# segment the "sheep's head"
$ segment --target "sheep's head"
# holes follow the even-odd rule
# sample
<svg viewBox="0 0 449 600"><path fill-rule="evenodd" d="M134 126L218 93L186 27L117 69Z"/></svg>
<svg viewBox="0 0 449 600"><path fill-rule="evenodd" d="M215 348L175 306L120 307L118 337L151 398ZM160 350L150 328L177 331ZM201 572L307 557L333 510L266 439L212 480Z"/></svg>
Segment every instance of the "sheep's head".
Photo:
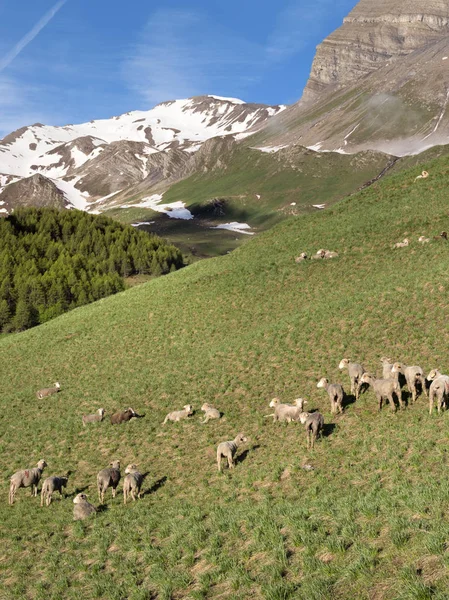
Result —
<svg viewBox="0 0 449 600"><path fill-rule="evenodd" d="M381 364L390 364L392 363L391 358L386 357L382 357L380 360Z"/></svg>
<svg viewBox="0 0 449 600"><path fill-rule="evenodd" d="M126 467L125 472L125 474L133 473L133 472L137 471L137 467L138 468L136 464L130 464Z"/></svg>
<svg viewBox="0 0 449 600"><path fill-rule="evenodd" d="M303 412L299 414L299 419L302 424L305 424L307 420L310 415L311 414L307 412Z"/></svg>
<svg viewBox="0 0 449 600"><path fill-rule="evenodd" d="M341 369L341 370L348 367L350 360L348 358L344 358L340 361L339 365L339 369Z"/></svg>
<svg viewBox="0 0 449 600"><path fill-rule="evenodd" d="M306 400L302 398L298 398L294 400L293 403L295 405L302 410L304 405L308 403L307 400Z"/></svg>
<svg viewBox="0 0 449 600"><path fill-rule="evenodd" d="M113 469L115 469L119 470L120 468L120 462L119 460L115 460L111 462L110 465Z"/></svg>
<svg viewBox="0 0 449 600"><path fill-rule="evenodd" d="M186 410L187 414L191 414L193 411L193 406L191 405L184 405L183 409L184 408Z"/></svg>
<svg viewBox="0 0 449 600"><path fill-rule="evenodd" d="M440 237L442 237L442 238L447 240L448 239L448 235L447 232L443 231L440 233Z"/></svg>
<svg viewBox="0 0 449 600"><path fill-rule="evenodd" d="M324 378L321 378L317 384L317 388L324 388L329 384L329 380L328 379L323 377Z"/></svg>
<svg viewBox="0 0 449 600"><path fill-rule="evenodd" d="M234 441L238 444L241 444L247 442L247 439L243 433L239 433L236 437Z"/></svg>
<svg viewBox="0 0 449 600"><path fill-rule="evenodd" d="M98 412L100 416L104 416L105 412L105 409L103 408L99 408L97 412Z"/></svg>
<svg viewBox="0 0 449 600"><path fill-rule="evenodd" d="M87 501L87 497L86 494L82 493L80 493L73 499L73 503L75 504L79 504Z"/></svg>
<svg viewBox="0 0 449 600"><path fill-rule="evenodd" d="M427 380L431 381L438 377L440 375L441 375L440 371L437 369L432 369L427 376Z"/></svg>
<svg viewBox="0 0 449 600"><path fill-rule="evenodd" d="M365 383L369 384L372 382L373 378L373 377L370 373L364 372L360 380L361 383Z"/></svg>
<svg viewBox="0 0 449 600"><path fill-rule="evenodd" d="M60 389L61 386L59 382L55 382L54 387L57 387L55 388Z"/></svg>
<svg viewBox="0 0 449 600"><path fill-rule="evenodd" d="M397 362L393 364L392 371L394 373L401 373L402 371L402 364L398 362Z"/></svg>
<svg viewBox="0 0 449 600"><path fill-rule="evenodd" d="M44 468L48 466L45 460L41 459L37 464L37 468L41 469L39 470L44 470Z"/></svg>
<svg viewBox="0 0 449 600"><path fill-rule="evenodd" d="M276 398L273 398L269 404L269 407L273 408L279 404L280 402L279 398L275 397Z"/></svg>
<svg viewBox="0 0 449 600"><path fill-rule="evenodd" d="M207 403L204 403L201 408L202 411L205 411L209 409L210 407L211 406Z"/></svg>

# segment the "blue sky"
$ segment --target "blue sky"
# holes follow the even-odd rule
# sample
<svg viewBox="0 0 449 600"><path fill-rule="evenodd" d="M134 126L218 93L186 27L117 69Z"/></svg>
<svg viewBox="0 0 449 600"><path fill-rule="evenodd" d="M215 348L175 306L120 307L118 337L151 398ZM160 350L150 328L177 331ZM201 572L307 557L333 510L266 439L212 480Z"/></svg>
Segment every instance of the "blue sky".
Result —
<svg viewBox="0 0 449 600"><path fill-rule="evenodd" d="M0 0L0 135L34 122L59 125L109 117L132 110L145 110L164 100L204 94L238 97L246 101L273 104L290 104L299 99L308 76L317 44L342 23L343 17L357 4L355 0L144 0Z"/></svg>

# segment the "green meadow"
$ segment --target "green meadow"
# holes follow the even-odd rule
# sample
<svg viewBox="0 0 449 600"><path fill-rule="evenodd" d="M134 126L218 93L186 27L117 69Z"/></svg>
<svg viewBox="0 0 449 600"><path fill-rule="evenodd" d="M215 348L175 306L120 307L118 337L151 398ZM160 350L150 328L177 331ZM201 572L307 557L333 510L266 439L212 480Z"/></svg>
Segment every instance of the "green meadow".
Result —
<svg viewBox="0 0 449 600"><path fill-rule="evenodd" d="M426 397L394 414L387 405L380 413L371 389L356 402L349 396L344 414L332 417L327 396L315 386L323 375L349 389L348 375L337 367L346 355L380 376L382 356L446 372L449 361L449 243L433 237L449 226L449 158L443 156L394 174L325 210L291 218L249 240L231 254L194 263L184 269L75 310L28 331L0 337L1 384L0 439L0 599L5 600L146 600L211 599L254 600L441 600L449 598L449 546L448 413L429 415ZM123 506L122 485L114 501L108 491L105 504L92 520L73 522L73 496L83 490L97 506L96 473L117 458L123 467L134 461L147 476L142 500ZM34 466L41 457L49 464L44 476L69 474L68 496L43 509L27 489L19 489L15 505L7 506L9 476L18 469ZM273 395L288 403L300 395L325 416L326 428L314 451L306 451L306 436L301 424L278 424L264 418ZM216 472L215 452L217 443L231 439L242 430L248 437L233 471ZM116 427L107 421L83 428L80 417L103 406L108 413L131 406L145 417ZM303 251L314 253L321 247L339 252L338 259L297 263L293 259ZM191 402L197 412L185 422L161 424L166 414ZM221 421L200 425L200 406L207 401L225 413ZM60 380L63 391L47 400L36 400L35 390ZM410 247L393 250L393 243L409 237ZM423 168L430 172L429 179L414 181ZM426 234L432 241L423 247L416 240Z"/></svg>

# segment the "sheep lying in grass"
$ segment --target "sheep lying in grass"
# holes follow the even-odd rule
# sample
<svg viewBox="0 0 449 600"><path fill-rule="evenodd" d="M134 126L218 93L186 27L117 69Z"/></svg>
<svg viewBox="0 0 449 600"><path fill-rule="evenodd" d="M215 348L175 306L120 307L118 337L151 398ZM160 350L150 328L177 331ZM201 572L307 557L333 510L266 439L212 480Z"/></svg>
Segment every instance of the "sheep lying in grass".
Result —
<svg viewBox="0 0 449 600"><path fill-rule="evenodd" d="M340 361L339 366L340 370L347 368L350 379L351 385L351 394L355 394L355 399L358 400L360 394L361 384L361 378L365 371L364 367L361 364L352 362L348 358L344 358Z"/></svg>
<svg viewBox="0 0 449 600"><path fill-rule="evenodd" d="M409 244L409 242L408 238L405 238L402 242L398 242L394 244L394 248L400 248L407 247Z"/></svg>
<svg viewBox="0 0 449 600"><path fill-rule="evenodd" d="M144 480L144 476L138 470L137 465L131 464L126 467L125 472L126 475L123 484L124 505L126 504L129 496L131 495L133 501L137 500L136 499L136 493L139 500L141 496L141 487Z"/></svg>
<svg viewBox="0 0 449 600"><path fill-rule="evenodd" d="M286 422L298 421L299 415L303 410L305 404L307 404L307 400L301 398L295 399L293 405L280 403L280 400L277 398L273 398L269 404L270 408L274 408L274 413L269 414L263 417L273 417L273 421Z"/></svg>
<svg viewBox="0 0 449 600"><path fill-rule="evenodd" d="M178 411L174 411L170 413L168 413L163 422L164 425L168 422L166 421L178 422L181 420L188 418L189 416L193 414L193 409L192 405L185 405L182 410Z"/></svg>
<svg viewBox="0 0 449 600"><path fill-rule="evenodd" d="M99 422L103 421L105 413L105 409L104 408L99 408L96 414L83 415L82 417L82 421L84 427L88 423Z"/></svg>
<svg viewBox="0 0 449 600"><path fill-rule="evenodd" d="M334 414L343 412L343 407L342 405L345 394L343 388L340 384L330 384L328 378L322 377L317 384L317 388L321 388L325 390L329 397L331 404L331 413Z"/></svg>
<svg viewBox="0 0 449 600"><path fill-rule="evenodd" d="M110 420L111 424L119 424L130 421L133 418L140 418L141 416L136 413L130 406L127 410L118 412L111 415Z"/></svg>
<svg viewBox="0 0 449 600"><path fill-rule="evenodd" d="M432 369L426 378L431 382L429 390L429 414L432 414L433 411L434 397L437 401L437 408L439 414L444 404L446 404L449 397L449 376L441 374L440 370Z"/></svg>
<svg viewBox="0 0 449 600"><path fill-rule="evenodd" d="M74 505L73 514L73 520L83 520L87 518L98 511L92 504L87 501L87 496L83 493L79 493L73 500Z"/></svg>
<svg viewBox="0 0 449 600"><path fill-rule="evenodd" d="M418 242L422 243L423 244L428 243L430 242L430 238L426 238L425 236L421 236L418 238Z"/></svg>
<svg viewBox="0 0 449 600"><path fill-rule="evenodd" d="M319 249L316 254L311 257L313 259L329 259L333 258L338 257L338 253L336 252L323 249Z"/></svg>
<svg viewBox="0 0 449 600"><path fill-rule="evenodd" d="M216 419L220 419L221 417L221 413L215 408L209 404L208 403L204 403L201 408L201 409L205 414L205 419L200 423L204 424L208 422L210 420Z"/></svg>
<svg viewBox="0 0 449 600"><path fill-rule="evenodd" d="M305 425L305 428L307 436L307 448L313 449L315 442L317 438L322 432L324 428L324 418L322 414L318 412L310 413L306 412L302 412L299 416L300 422Z"/></svg>
<svg viewBox="0 0 449 600"><path fill-rule="evenodd" d="M218 471L221 472L221 458L223 457L227 459L229 468L231 469L234 468L234 457L237 451L238 447L247 442L247 438L245 437L243 433L239 433L234 440L226 441L219 444L217 448L217 463Z"/></svg>
<svg viewBox="0 0 449 600"><path fill-rule="evenodd" d="M42 399L50 396L59 392L61 387L59 382L55 382L54 387L48 388L44 388L36 392L36 396L38 399Z"/></svg>
<svg viewBox="0 0 449 600"><path fill-rule="evenodd" d="M99 500L102 505L104 502L104 497L105 493L110 486L112 489L112 497L115 498L116 494L116 489L119 483L121 477L120 468L120 461L117 460L110 463L110 467L101 470L97 475L97 484Z"/></svg>
<svg viewBox="0 0 449 600"><path fill-rule="evenodd" d="M383 399L388 399L390 404L391 410L395 413L396 407L392 395L396 395L401 409L405 408L402 399L402 394L400 386L397 380L393 379L377 379L369 373L364 373L361 379L361 382L371 385L378 401L378 407L381 411Z"/></svg>
<svg viewBox="0 0 449 600"><path fill-rule="evenodd" d="M421 388L422 393L427 394L425 379L423 369L419 366L406 366L399 363L394 363L392 370L392 374L397 374L399 383L401 383L400 377L403 376L405 380L408 390L412 395L411 402L415 403L418 393L417 383Z"/></svg>
<svg viewBox="0 0 449 600"><path fill-rule="evenodd" d="M47 465L46 460L41 460L37 463L37 467L30 469L21 470L14 473L10 479L9 504L13 505L17 489L24 487L32 487L32 495L37 496L38 490L38 485L42 475L43 471Z"/></svg>
<svg viewBox="0 0 449 600"><path fill-rule="evenodd" d="M302 262L303 261L308 259L309 258L307 254L304 252L302 252L299 256L295 258L295 262L298 263Z"/></svg>
<svg viewBox="0 0 449 600"><path fill-rule="evenodd" d="M44 503L44 498L46 506L50 506L52 499L52 494L58 491L62 497L63 493L63 488L67 487L68 477L53 477L49 477L44 480L41 491L41 507Z"/></svg>

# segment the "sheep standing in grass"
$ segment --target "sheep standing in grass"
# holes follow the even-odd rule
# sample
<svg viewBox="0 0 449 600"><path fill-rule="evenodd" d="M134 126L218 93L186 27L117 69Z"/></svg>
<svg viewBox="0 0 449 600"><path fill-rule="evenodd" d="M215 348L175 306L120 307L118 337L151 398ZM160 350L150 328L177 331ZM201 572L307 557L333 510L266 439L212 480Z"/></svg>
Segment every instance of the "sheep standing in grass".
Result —
<svg viewBox="0 0 449 600"><path fill-rule="evenodd" d="M364 373L361 379L361 382L372 386L374 392L378 401L378 407L381 411L383 399L388 399L390 404L391 409L394 413L396 409L393 397L395 394L402 410L405 408L402 399L402 394L399 382L395 379L377 379L369 373Z"/></svg>
<svg viewBox="0 0 449 600"><path fill-rule="evenodd" d="M97 474L97 484L99 500L102 505L104 502L104 497L105 493L110 486L112 489L112 497L115 498L116 494L116 489L119 483L121 477L120 468L120 461L117 460L110 463L110 467L102 470Z"/></svg>
<svg viewBox="0 0 449 600"><path fill-rule="evenodd" d="M123 487L124 503L125 505L130 494L134 502L136 499L136 493L139 500L141 496L141 487L144 480L144 476L138 471L137 465L131 464L126 467L125 472L126 475L124 480Z"/></svg>
<svg viewBox="0 0 449 600"><path fill-rule="evenodd" d="M408 389L412 397L410 402L415 403L418 393L417 383L421 388L422 393L427 394L424 372L420 366L406 366L399 363L394 363L392 370L393 375L397 375L401 384L400 378L402 374L404 378Z"/></svg>
<svg viewBox="0 0 449 600"><path fill-rule="evenodd" d="M96 513L97 511L96 507L95 507L87 501L87 496L83 493L79 493L73 500L74 505L73 514L73 520L83 520L87 518L91 515Z"/></svg>
<svg viewBox="0 0 449 600"><path fill-rule="evenodd" d="M66 488L68 480L67 477L49 477L44 480L41 491L41 506L43 506L45 500L46 507L50 505L52 500L52 494L58 491L62 497L63 493L63 488Z"/></svg>
<svg viewBox="0 0 449 600"><path fill-rule="evenodd" d="M302 412L299 417L300 422L305 425L305 428L307 436L307 449L313 449L317 438L322 432L324 428L324 418L322 414L318 412L310 413L306 412Z"/></svg>
<svg viewBox="0 0 449 600"><path fill-rule="evenodd" d="M99 408L96 414L83 415L82 417L82 421L84 427L88 423L99 422L103 421L105 413L105 409L104 408Z"/></svg>
<svg viewBox="0 0 449 600"><path fill-rule="evenodd" d="M426 378L431 382L429 390L429 414L432 414L433 411L434 397L437 401L437 409L439 414L443 406L449 398L449 376L441 374L440 370L432 369Z"/></svg>
<svg viewBox="0 0 449 600"><path fill-rule="evenodd" d="M298 421L299 415L303 410L303 408L307 401L301 398L295 399L293 405L280 403L280 400L277 398L273 398L269 404L270 408L274 408L274 413L269 414L263 417L273 417L273 421L286 422Z"/></svg>
<svg viewBox="0 0 449 600"><path fill-rule="evenodd" d="M208 403L204 403L201 408L201 409L205 414L205 419L200 423L204 424L208 422L210 420L216 419L220 419L221 417L221 413L215 408L209 404Z"/></svg>
<svg viewBox="0 0 449 600"><path fill-rule="evenodd" d="M355 394L355 399L358 400L360 394L361 384L361 378L365 371L364 367L361 364L352 362L347 358L343 358L339 364L339 369L342 370L347 368L350 379L351 385L351 394Z"/></svg>
<svg viewBox="0 0 449 600"><path fill-rule="evenodd" d="M188 418L189 416L193 414L193 409L192 405L185 405L182 410L178 411L174 411L168 414L165 418L163 422L164 425L168 422L166 421L178 422L181 420Z"/></svg>
<svg viewBox="0 0 449 600"><path fill-rule="evenodd" d="M322 377L317 384L317 388L321 388L325 390L328 394L331 404L331 413L334 414L343 412L343 407L342 405L345 393L343 387L339 384L330 384L328 378Z"/></svg>
<svg viewBox="0 0 449 600"><path fill-rule="evenodd" d="M217 450L217 463L218 471L221 472L221 458L223 457L227 459L229 468L231 469L234 468L234 457L237 451L238 447L247 442L247 438L245 437L243 433L239 433L234 440L228 441L223 442L218 445Z"/></svg>
<svg viewBox="0 0 449 600"><path fill-rule="evenodd" d="M38 399L42 399L50 396L59 392L61 387L59 382L55 382L54 387L48 388L44 388L36 392L36 396Z"/></svg>
<svg viewBox="0 0 449 600"><path fill-rule="evenodd" d="M9 502L11 506L14 502L17 489L24 487L32 487L32 495L37 496L38 490L38 485L42 475L43 471L47 465L46 460L41 460L37 463L37 467L30 469L21 470L13 474L10 479Z"/></svg>
<svg viewBox="0 0 449 600"><path fill-rule="evenodd" d="M386 357L381 357L380 361L382 365L382 378L385 379L394 378L392 375L393 364L394 364L391 359Z"/></svg>

